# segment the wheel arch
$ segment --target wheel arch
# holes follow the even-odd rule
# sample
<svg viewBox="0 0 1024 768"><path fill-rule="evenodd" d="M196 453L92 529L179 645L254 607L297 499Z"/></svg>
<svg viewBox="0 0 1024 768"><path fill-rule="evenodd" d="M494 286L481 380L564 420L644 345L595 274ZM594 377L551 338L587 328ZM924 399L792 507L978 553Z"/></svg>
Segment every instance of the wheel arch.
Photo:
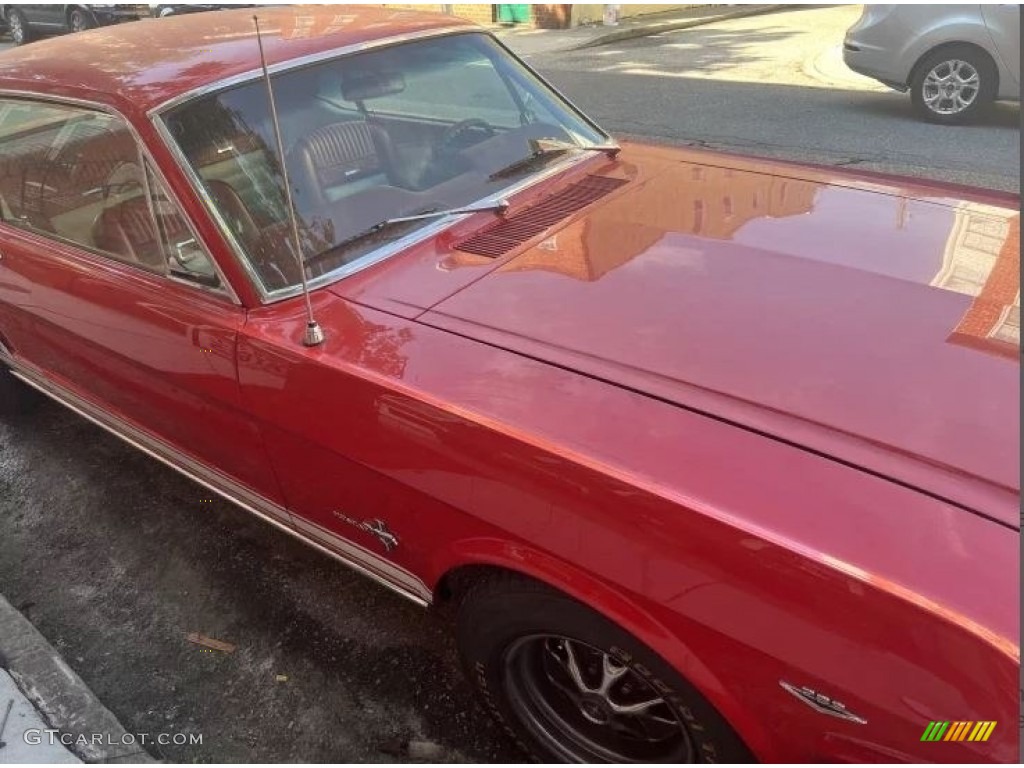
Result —
<svg viewBox="0 0 1024 768"><path fill-rule="evenodd" d="M760 761L772 760L776 749L769 733L751 711L723 685L713 671L704 664L683 639L672 633L649 611L615 587L560 559L530 546L490 538L465 540L452 547L432 584L435 607L453 609L469 587L480 580L508 574L529 578L572 598L621 627L663 659L698 689L714 706Z"/></svg>
<svg viewBox="0 0 1024 768"><path fill-rule="evenodd" d="M969 48L977 52L985 58L990 64L995 77L995 82L991 92L998 94L1000 85L1000 68L999 63L992 54L983 46L975 42L957 39L936 44L929 47L917 56L906 79L908 87L912 87L925 61L933 54L946 48L961 47Z"/></svg>

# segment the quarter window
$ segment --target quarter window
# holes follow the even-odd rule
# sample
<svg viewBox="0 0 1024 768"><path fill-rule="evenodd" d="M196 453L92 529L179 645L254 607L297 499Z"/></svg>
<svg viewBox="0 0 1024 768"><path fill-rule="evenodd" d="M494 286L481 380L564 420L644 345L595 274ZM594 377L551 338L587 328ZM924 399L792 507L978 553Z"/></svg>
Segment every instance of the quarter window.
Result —
<svg viewBox="0 0 1024 768"><path fill-rule="evenodd" d="M192 234L189 225L141 156L135 138L122 120L109 114L60 105L0 99L0 215L5 223L51 236L150 271L216 287L220 284L211 260Z"/></svg>

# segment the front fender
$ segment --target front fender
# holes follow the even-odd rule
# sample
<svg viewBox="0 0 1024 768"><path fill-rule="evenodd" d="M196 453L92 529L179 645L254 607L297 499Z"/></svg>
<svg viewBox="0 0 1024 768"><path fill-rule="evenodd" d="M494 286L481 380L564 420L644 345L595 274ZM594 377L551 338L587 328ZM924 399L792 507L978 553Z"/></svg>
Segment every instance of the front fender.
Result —
<svg viewBox="0 0 1024 768"><path fill-rule="evenodd" d="M518 573L532 578L568 595L626 630L685 676L719 711L761 761L775 762L784 759L760 718L731 693L685 642L642 606L642 601L574 566L530 545L512 542L505 538L476 537L454 541L446 549L434 552L430 564L431 578L427 583L436 591L444 577L463 567L488 566Z"/></svg>

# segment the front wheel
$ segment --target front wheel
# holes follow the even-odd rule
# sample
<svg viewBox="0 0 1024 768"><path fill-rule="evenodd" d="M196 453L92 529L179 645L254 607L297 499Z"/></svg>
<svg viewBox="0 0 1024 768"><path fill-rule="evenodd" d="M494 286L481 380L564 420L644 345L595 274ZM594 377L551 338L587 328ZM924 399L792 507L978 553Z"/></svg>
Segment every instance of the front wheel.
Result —
<svg viewBox="0 0 1024 768"><path fill-rule="evenodd" d="M74 33L85 31L91 28L93 25L92 21L85 11L80 8L75 8L70 11L68 18L69 29Z"/></svg>
<svg viewBox="0 0 1024 768"><path fill-rule="evenodd" d="M972 121L982 114L994 101L997 91L997 70L989 57L979 50L968 46L952 45L940 49L927 55L916 68L911 83L911 99L918 112L929 121L941 124L956 124Z"/></svg>
<svg viewBox="0 0 1024 768"><path fill-rule="evenodd" d="M466 594L457 613L457 640L465 671L490 711L528 752L545 762L751 762L749 751L711 704L664 661L613 623L579 603L536 582L511 576L479 583Z"/></svg>
<svg viewBox="0 0 1024 768"><path fill-rule="evenodd" d="M22 45L32 40L32 33L24 16L21 12L13 8L9 8L7 14L7 20L10 34L15 45Z"/></svg>

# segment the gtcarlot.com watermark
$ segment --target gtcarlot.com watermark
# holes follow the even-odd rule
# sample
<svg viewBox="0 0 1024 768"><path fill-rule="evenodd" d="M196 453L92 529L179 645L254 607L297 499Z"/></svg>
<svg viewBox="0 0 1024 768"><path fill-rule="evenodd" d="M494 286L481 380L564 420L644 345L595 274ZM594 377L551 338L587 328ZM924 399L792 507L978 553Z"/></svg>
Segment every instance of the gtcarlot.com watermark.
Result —
<svg viewBox="0 0 1024 768"><path fill-rule="evenodd" d="M64 732L54 729L27 729L22 736L26 744L34 746L44 744L54 745L60 744L66 747L105 746L137 746L154 745L166 746L203 745L203 735L192 733L124 733L118 736L107 733L76 734Z"/></svg>

